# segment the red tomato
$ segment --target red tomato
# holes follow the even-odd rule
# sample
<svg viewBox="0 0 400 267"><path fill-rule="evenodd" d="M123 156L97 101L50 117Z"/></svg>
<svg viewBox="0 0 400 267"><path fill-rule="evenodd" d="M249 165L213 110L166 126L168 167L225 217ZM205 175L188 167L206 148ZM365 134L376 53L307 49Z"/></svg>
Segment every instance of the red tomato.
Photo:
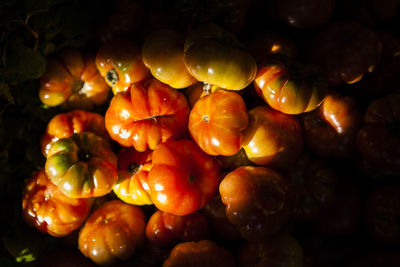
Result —
<svg viewBox="0 0 400 267"><path fill-rule="evenodd" d="M106 203L91 214L79 234L78 242L80 251L87 257L89 257L98 264L103 265L107 265L115 263L119 260L124 260L132 256L135 250L144 243L145 235L145 216L143 212L139 207L127 204L119 200L113 200Z"/></svg>
<svg viewBox="0 0 400 267"><path fill-rule="evenodd" d="M246 112L246 106L240 95L236 93L223 90L219 90L203 97L198 100L190 112L188 125L190 134L192 138L200 147L203 151L210 155L222 155L229 156L238 152L241 148L243 139L242 132L247 126L248 122L248 116Z"/></svg>
<svg viewBox="0 0 400 267"><path fill-rule="evenodd" d="M152 245L160 247L167 247L172 245L178 241L182 241L186 242L191 241L197 241L209 238L210 234L208 222L205 216L201 213L197 212L182 216L175 215L157 210L149 219L146 226L146 235L148 242Z"/></svg>
<svg viewBox="0 0 400 267"><path fill-rule="evenodd" d="M216 161L201 150L193 141L187 140L180 140L178 141L168 141L157 146L153 153L152 159L153 165L148 177L148 181L151 194L151 198L157 208L163 211L182 216L192 213L206 205L213 197L218 189L219 180L219 167Z"/></svg>
<svg viewBox="0 0 400 267"><path fill-rule="evenodd" d="M61 192L56 185L51 182L42 168L41 170L34 174L26 183L24 188L22 204L22 213L23 217L28 224L36 228L40 231L58 237L67 235L71 233L82 225L89 214L92 203L92 199L73 199L68 197Z"/></svg>
<svg viewBox="0 0 400 267"><path fill-rule="evenodd" d="M121 145L127 147L133 146L137 151L142 152L148 148L154 150L157 145L168 140L178 139L186 136L188 131L187 128L189 112L189 108L185 96L173 88L154 79L150 79L143 84L133 84L127 92L123 92L114 96L106 113L105 118L105 122L106 128L111 137Z"/></svg>

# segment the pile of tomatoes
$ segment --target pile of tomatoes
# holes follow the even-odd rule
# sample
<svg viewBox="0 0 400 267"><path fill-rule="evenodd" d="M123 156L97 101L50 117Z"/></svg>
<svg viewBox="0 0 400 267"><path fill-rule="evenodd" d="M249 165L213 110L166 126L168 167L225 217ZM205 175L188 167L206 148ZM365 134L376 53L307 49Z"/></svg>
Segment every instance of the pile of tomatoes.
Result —
<svg viewBox="0 0 400 267"><path fill-rule="evenodd" d="M144 7L140 1L119 1L100 27L98 34L99 47L95 53L67 48L48 59L47 70L40 80L39 97L44 105L60 108L61 112L50 120L40 141L42 152L46 159L45 166L26 181L23 191L23 216L26 222L40 231L56 237L70 236L74 247L92 261L77 257L85 265L131 264L174 266L317 266L324 262L310 236L357 236L358 240L389 245L389 250L370 253L370 262L382 260L400 262L390 251L400 242L400 188L398 180L400 173L400 92L398 88L400 68L400 41L395 32L370 26L365 20L348 20L341 1L211 1L204 1L216 11L207 13L207 19L189 9L178 14L179 24L170 13ZM399 1L371 1L362 6L375 26L383 25L397 14L389 12L398 9ZM286 31L258 31L248 29L262 20L263 9L271 24ZM105 106L105 114L93 112L95 106ZM356 266L366 260L355 256L352 260Z"/></svg>

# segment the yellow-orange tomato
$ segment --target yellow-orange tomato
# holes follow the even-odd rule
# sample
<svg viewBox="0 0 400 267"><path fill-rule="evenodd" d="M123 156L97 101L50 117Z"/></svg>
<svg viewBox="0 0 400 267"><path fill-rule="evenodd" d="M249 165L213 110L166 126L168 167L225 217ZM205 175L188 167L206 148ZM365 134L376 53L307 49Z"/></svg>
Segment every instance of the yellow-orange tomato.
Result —
<svg viewBox="0 0 400 267"><path fill-rule="evenodd" d="M126 92L122 92L114 96L106 113L105 120L106 128L112 139L116 141L121 145L127 147L133 146L138 151L142 152L148 149L154 150L157 145L168 140L179 139L188 135L187 124L189 113L189 109L186 98L183 94L167 85L160 82L155 79L151 79L142 84L132 84L131 88Z"/></svg>
<svg viewBox="0 0 400 267"><path fill-rule="evenodd" d="M315 109L322 103L327 91L327 83L323 82L319 77L305 69L306 67L296 66L296 74L287 65L282 62L276 61L271 61L261 66L254 81L255 88L260 97L273 108L287 114L298 114L310 111Z"/></svg>
<svg viewBox="0 0 400 267"><path fill-rule="evenodd" d="M151 70L152 76L176 89L188 87L198 81L187 71L184 61L184 53L183 55L184 38L180 33L173 30L165 29L161 29L150 34L146 39L142 48L142 55L144 63Z"/></svg>
<svg viewBox="0 0 400 267"><path fill-rule="evenodd" d="M22 214L25 221L30 225L35 227L40 231L58 237L67 235L77 229L82 225L89 214L92 203L92 199L72 199L68 197L59 190L57 186L52 183L47 176L43 168L35 174L26 182L24 189L22 204Z"/></svg>
<svg viewBox="0 0 400 267"><path fill-rule="evenodd" d="M138 152L132 148L122 149L118 154L118 179L113 188L114 193L122 200L127 203L137 205L149 205L153 203L150 197L149 187L147 181L147 177L152 165L151 158L152 160L152 150L147 150L144 152Z"/></svg>
<svg viewBox="0 0 400 267"><path fill-rule="evenodd" d="M287 165L292 163L300 154L303 148L303 142L301 126L296 117L291 116L280 112L266 106L264 107L259 106L254 108L248 112L249 118L249 123L247 128L243 133L243 147L249 160L258 165L266 165L277 168L285 168Z"/></svg>
<svg viewBox="0 0 400 267"><path fill-rule="evenodd" d="M51 119L46 128L45 132L42 136L40 141L41 143L41 148L43 155L47 156L49 150L52 144L62 138L66 138L71 136L76 133L88 132L92 132L96 134L105 138L108 136L105 126L104 117L99 114L85 111L81 110L76 110L65 113L58 114Z"/></svg>
<svg viewBox="0 0 400 267"><path fill-rule="evenodd" d="M216 86L210 86L209 84L205 84L201 82L198 82L184 89L184 93L188 101L189 107L192 108L198 99L208 94L218 90L222 89Z"/></svg>
<svg viewBox="0 0 400 267"><path fill-rule="evenodd" d="M246 106L240 95L236 93L223 90L219 90L203 97L198 100L189 115L189 131L193 139L205 153L212 155L223 155L227 156L235 154L241 149L242 143L242 131L247 127L248 121L248 117L246 111Z"/></svg>
<svg viewBox="0 0 400 267"><path fill-rule="evenodd" d="M102 76L104 77L107 84L111 86L114 94L122 91L126 91L132 83L138 82L150 77L150 73L142 61L141 51L139 45L131 41L123 39L114 39L113 41L102 45L98 51L95 61L97 68Z"/></svg>
<svg viewBox="0 0 400 267"><path fill-rule="evenodd" d="M234 90L240 90L246 87L254 80L257 70L256 62L251 55L244 50L244 46L233 36L215 24L205 24L196 29L188 35L185 41L184 59L188 70L197 80L207 83L212 84L225 89Z"/></svg>
<svg viewBox="0 0 400 267"><path fill-rule="evenodd" d="M94 57L88 54L81 54L78 50L68 49L63 51L55 58L48 59L47 70L40 80L39 96L42 102L47 105L52 107L62 105L67 109L92 109L94 105L100 105L104 103L108 96L109 92L109 87L96 69Z"/></svg>
<svg viewBox="0 0 400 267"><path fill-rule="evenodd" d="M145 216L143 212L139 207L127 204L119 200L113 200L106 203L91 214L79 234L78 243L80 251L87 257L89 257L98 264L103 265L108 265L128 258L133 255L134 251L143 244L145 237Z"/></svg>

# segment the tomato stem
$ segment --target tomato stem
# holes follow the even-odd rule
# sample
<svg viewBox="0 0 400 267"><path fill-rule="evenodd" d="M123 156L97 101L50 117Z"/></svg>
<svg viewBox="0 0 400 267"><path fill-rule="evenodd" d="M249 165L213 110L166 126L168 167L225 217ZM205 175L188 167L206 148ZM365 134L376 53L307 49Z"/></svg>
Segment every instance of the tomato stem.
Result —
<svg viewBox="0 0 400 267"><path fill-rule="evenodd" d="M112 69L108 71L105 76L106 76L106 80L113 86L117 83L119 79L118 80L118 75L115 69Z"/></svg>
<svg viewBox="0 0 400 267"><path fill-rule="evenodd" d="M203 88L203 92L204 90L205 95L209 95L211 91L212 85L213 84L208 83L204 83Z"/></svg>

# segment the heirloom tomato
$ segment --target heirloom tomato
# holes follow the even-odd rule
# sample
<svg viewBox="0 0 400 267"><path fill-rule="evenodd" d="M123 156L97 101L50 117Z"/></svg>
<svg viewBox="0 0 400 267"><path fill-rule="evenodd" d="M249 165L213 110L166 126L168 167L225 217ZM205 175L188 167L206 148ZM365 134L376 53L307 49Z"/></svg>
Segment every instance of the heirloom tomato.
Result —
<svg viewBox="0 0 400 267"><path fill-rule="evenodd" d="M146 238L150 244L159 247L167 247L175 245L179 241L187 242L190 241L200 241L209 238L210 234L208 222L207 218L202 213L196 212L184 216L180 216L157 210L149 219L146 226Z"/></svg>
<svg viewBox="0 0 400 267"><path fill-rule="evenodd" d="M238 254L238 267L255 267L259 266L278 267L303 267L303 250L297 240L290 236L283 235L284 236L271 237L265 240L257 242L245 242L240 248Z"/></svg>
<svg viewBox="0 0 400 267"><path fill-rule="evenodd" d="M335 4L335 0L281 0L277 2L277 11L282 21L291 26L297 28L313 28L317 27L326 22L332 17L334 9Z"/></svg>
<svg viewBox="0 0 400 267"><path fill-rule="evenodd" d="M364 124L358 133L356 139L356 145L361 155L369 165L375 166L378 169L395 174L400 174L400 114L400 93L394 93L377 99L371 103L369 105L364 115Z"/></svg>
<svg viewBox="0 0 400 267"><path fill-rule="evenodd" d="M114 39L113 41L102 45L98 51L95 59L96 67L107 83L111 87L114 94L127 90L132 83L139 82L148 78L151 76L149 71L144 64L142 60L141 51L139 45L131 41L123 39Z"/></svg>
<svg viewBox="0 0 400 267"><path fill-rule="evenodd" d="M142 152L149 148L154 150L158 144L170 140L182 138L188 135L187 123L188 125L189 108L185 96L173 88L154 79L149 79L143 85L138 83L132 84L129 90L118 94L114 96L106 113L105 118L105 122L106 128L112 139L116 141L121 145L127 147L133 146L137 151Z"/></svg>
<svg viewBox="0 0 400 267"><path fill-rule="evenodd" d="M114 193L122 200L127 203L137 205L151 205L152 201L150 197L149 186L148 187L147 177L152 165L151 159L152 151L148 150L144 152L138 152L132 148L124 148L118 152L118 179L113 188Z"/></svg>
<svg viewBox="0 0 400 267"><path fill-rule="evenodd" d="M193 107L198 99L199 100L202 97L211 93L218 90L222 89L216 86L210 86L209 84L205 84L201 82L198 82L184 89L184 93L188 101L190 108L194 108Z"/></svg>
<svg viewBox="0 0 400 267"><path fill-rule="evenodd" d="M368 195L366 206L365 221L366 228L369 235L379 242L385 243L400 244L400 238L400 184L394 184L392 185L388 184L373 189Z"/></svg>
<svg viewBox="0 0 400 267"><path fill-rule="evenodd" d="M336 93L328 95L317 109L308 113L302 114L302 122L304 133L304 137L306 145L309 149L319 156L326 158L350 159L356 149L355 144L356 135L361 126L362 120L362 113L356 102L352 97L346 96L342 96Z"/></svg>
<svg viewBox="0 0 400 267"><path fill-rule="evenodd" d="M303 153L292 165L285 169L284 174L289 184L290 193L292 200L291 204L293 217L299 220L313 220L323 210L330 206L334 202L336 194L336 186L337 178L335 172L323 162L314 158L309 153Z"/></svg>
<svg viewBox="0 0 400 267"><path fill-rule="evenodd" d="M183 47L184 45L184 38L180 33L173 30L165 29L160 29L148 35L142 47L142 55L144 63L150 70L153 76L160 81L178 89L187 87L197 82L197 80L190 74L186 68L184 61Z"/></svg>
<svg viewBox="0 0 400 267"><path fill-rule="evenodd" d="M80 250L85 256L90 258L99 265L109 265L115 263L119 260L124 260L128 258L144 243L145 237L145 223L146 219L142 210L136 206L124 203L119 200L113 200L106 203L91 214L85 224L80 231L78 241L78 245Z"/></svg>
<svg viewBox="0 0 400 267"><path fill-rule="evenodd" d="M296 117L291 116L280 112L266 106L260 106L252 109L248 112L249 122L247 129L243 133L243 147L249 160L254 163L260 165L268 165L277 168L285 168L287 165L292 163L300 154L303 148L303 140L301 127Z"/></svg>
<svg viewBox="0 0 400 267"><path fill-rule="evenodd" d="M68 197L55 185L49 180L43 168L41 170L34 174L26 183L24 188L22 204L22 213L23 217L28 224L35 227L42 232L58 237L68 235L81 226L84 222L90 211L92 203L92 199L73 199Z"/></svg>
<svg viewBox="0 0 400 267"><path fill-rule="evenodd" d="M244 149L242 147L239 152L231 156L217 156L216 159L222 168L225 169L232 170L237 168L241 166L250 166L254 164L248 159L248 158Z"/></svg>
<svg viewBox="0 0 400 267"><path fill-rule="evenodd" d="M88 54L83 54L76 50L70 49L65 49L57 57L48 59L47 68L45 74L41 77L40 82L39 96L42 102L47 105L52 107L62 105L63 108L70 109L92 109L94 105L100 105L104 103L108 96L110 88L109 87L96 69L94 57Z"/></svg>
<svg viewBox="0 0 400 267"><path fill-rule="evenodd" d="M205 152L210 155L223 155L228 156L233 155L241 150L242 142L242 131L247 127L248 121L248 116L246 110L246 104L238 93L221 90L214 92L199 99L195 104L190 113L188 126L191 137L200 147Z"/></svg>
<svg viewBox="0 0 400 267"><path fill-rule="evenodd" d="M219 172L219 165L213 158L204 152L191 140L181 140L177 141L168 141L157 146L153 153L152 158L153 166L148 176L148 182L151 194L151 198L156 207L163 211L182 216L192 213L201 208L205 205L213 198L217 191L220 179Z"/></svg>
<svg viewBox="0 0 400 267"><path fill-rule="evenodd" d="M222 202L226 205L226 214L229 221L238 227L242 236L249 241L260 241L273 234L277 233L288 221L290 213L289 202L289 190L287 182L281 174L267 167L256 167L244 166L236 169L226 175L223 179L219 186L219 190Z"/></svg>
<svg viewBox="0 0 400 267"><path fill-rule="evenodd" d="M274 109L287 114L298 114L310 111L315 109L320 105L328 90L327 85L317 74L306 66L297 65L296 63L284 63L283 61L275 60L269 60L260 66L254 81L255 88L259 96Z"/></svg>
<svg viewBox="0 0 400 267"><path fill-rule="evenodd" d="M312 40L310 46L311 61L322 67L324 73L328 79L330 86L339 86L343 81L349 84L355 83L362 79L363 75L368 72L372 72L380 59L382 45L375 33L358 22L350 21L335 21L323 28Z"/></svg>
<svg viewBox="0 0 400 267"><path fill-rule="evenodd" d="M52 182L66 195L73 198L84 198L101 196L110 193L118 177L117 172L117 158L106 140L90 132L73 134L70 138L63 138L54 143L49 150L45 166L46 173Z"/></svg>
<svg viewBox="0 0 400 267"><path fill-rule="evenodd" d="M214 24L204 24L191 32L185 39L184 58L186 66L191 74L199 81L218 86L225 89L234 90L240 90L246 87L253 81L257 71L256 63L252 56L245 50L243 45L234 36L218 26Z"/></svg>
<svg viewBox="0 0 400 267"><path fill-rule="evenodd" d="M212 241L208 240L202 240L197 242L183 242L176 245L171 251L169 256L162 266L165 267L184 267L188 266L195 267L213 266L226 267L235 267L235 260L231 252L224 248L219 246Z"/></svg>
<svg viewBox="0 0 400 267"><path fill-rule="evenodd" d="M88 132L92 132L107 139L108 135L105 126L104 117L99 114L85 111L81 110L75 110L66 113L62 113L58 114L51 119L46 128L45 132L42 136L40 141L41 145L41 150L43 155L47 156L49 150L52 144L57 141L61 138L66 138L76 133Z"/></svg>

